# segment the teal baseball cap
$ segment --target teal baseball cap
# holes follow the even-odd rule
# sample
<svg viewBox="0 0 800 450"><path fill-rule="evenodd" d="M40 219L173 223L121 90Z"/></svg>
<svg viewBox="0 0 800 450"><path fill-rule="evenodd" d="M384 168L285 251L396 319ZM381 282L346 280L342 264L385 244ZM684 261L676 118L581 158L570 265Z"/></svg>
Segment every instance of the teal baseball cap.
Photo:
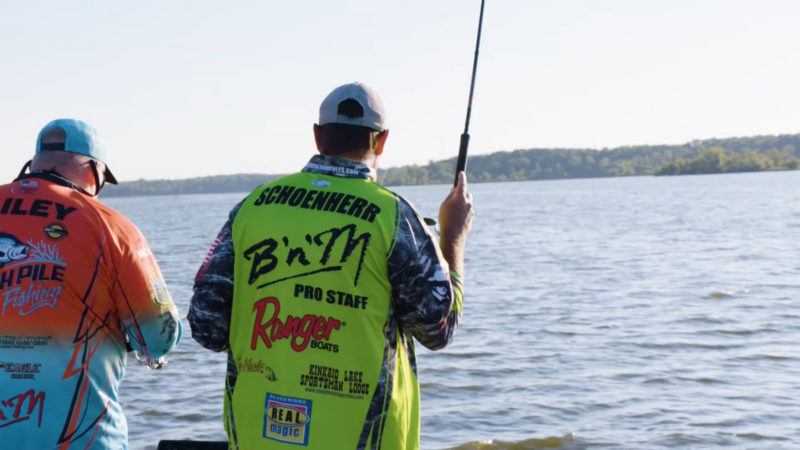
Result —
<svg viewBox="0 0 800 450"><path fill-rule="evenodd" d="M57 119L47 124L40 132L37 138L36 153L47 151L65 151L83 155L105 164L105 176L107 183L118 184L116 179L109 169L108 164L107 148L105 143L94 128L82 121L74 119Z"/></svg>

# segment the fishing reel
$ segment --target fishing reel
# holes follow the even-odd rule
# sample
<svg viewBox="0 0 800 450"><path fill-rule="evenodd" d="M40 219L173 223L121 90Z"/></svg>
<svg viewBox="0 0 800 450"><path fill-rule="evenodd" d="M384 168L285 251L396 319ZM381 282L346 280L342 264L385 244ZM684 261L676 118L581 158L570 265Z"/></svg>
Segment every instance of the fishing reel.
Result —
<svg viewBox="0 0 800 450"><path fill-rule="evenodd" d="M134 354L139 364L147 367L152 370L160 370L166 367L168 363L167 359L164 357L153 359L148 358L143 360L139 358L139 356L135 351Z"/></svg>
<svg viewBox="0 0 800 450"><path fill-rule="evenodd" d="M168 363L166 357L156 358L158 359L146 358L142 359L138 353L130 344L126 338L126 349L128 353L132 353L136 359L139 365L147 366L150 370L160 370L166 367Z"/></svg>
<svg viewBox="0 0 800 450"><path fill-rule="evenodd" d="M434 219L430 218L425 218L423 219L425 223L432 231L435 235L438 238L440 234L437 222Z"/></svg>

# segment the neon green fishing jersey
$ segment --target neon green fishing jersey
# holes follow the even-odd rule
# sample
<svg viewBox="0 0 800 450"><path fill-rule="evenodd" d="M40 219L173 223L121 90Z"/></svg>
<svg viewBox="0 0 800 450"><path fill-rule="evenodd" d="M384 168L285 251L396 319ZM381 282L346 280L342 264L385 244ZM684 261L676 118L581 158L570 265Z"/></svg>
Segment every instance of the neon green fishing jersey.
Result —
<svg viewBox="0 0 800 450"><path fill-rule="evenodd" d="M302 172L262 185L236 206L198 274L189 317L195 339L209 349L229 351L224 420L231 448L248 449L306 447L310 449L419 449L420 405L413 337L430 349L441 349L452 341L461 315L462 283L456 274L449 272L438 245L410 203L374 182L374 172L363 164L340 158L315 156ZM219 279L232 280L232 295L223 290Z"/></svg>

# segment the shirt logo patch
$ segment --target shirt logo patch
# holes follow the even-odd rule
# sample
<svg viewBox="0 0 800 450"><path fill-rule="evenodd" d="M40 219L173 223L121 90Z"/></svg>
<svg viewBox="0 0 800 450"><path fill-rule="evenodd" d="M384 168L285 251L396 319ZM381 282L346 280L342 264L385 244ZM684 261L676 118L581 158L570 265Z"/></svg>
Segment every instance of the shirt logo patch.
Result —
<svg viewBox="0 0 800 450"><path fill-rule="evenodd" d="M67 266L59 252L56 244L50 245L43 241L35 242L29 239L25 245L17 238L11 234L0 232L0 301L2 305L0 316L15 310L21 315L27 315L46 306L55 308L63 288L64 276Z"/></svg>
<svg viewBox="0 0 800 450"><path fill-rule="evenodd" d="M6 264L27 259L30 246L23 244L19 239L12 235L7 233L0 233L0 269Z"/></svg>
<svg viewBox="0 0 800 450"><path fill-rule="evenodd" d="M0 362L0 369L9 374L11 379L27 379L34 380L36 374L40 373L40 369L41 363L30 363L8 362Z"/></svg>
<svg viewBox="0 0 800 450"><path fill-rule="evenodd" d="M323 188L327 187L331 185L330 181L323 179L317 179L312 182L312 186L313 185L317 187Z"/></svg>
<svg viewBox="0 0 800 450"><path fill-rule="evenodd" d="M66 228L63 224L59 223L54 223L44 228L45 236L49 239L54 241L58 241L69 235Z"/></svg>
<svg viewBox="0 0 800 450"><path fill-rule="evenodd" d="M141 258L145 258L153 254L149 247L144 247L136 251L136 253L137 257Z"/></svg>
<svg viewBox="0 0 800 450"><path fill-rule="evenodd" d="M173 303L172 299L165 281L159 272L155 272L150 276L149 285L150 297L154 304L163 309L169 308Z"/></svg>
<svg viewBox="0 0 800 450"><path fill-rule="evenodd" d="M307 446L308 444L312 410L312 401L304 399L283 396L267 393L266 398L263 437L272 440L285 443Z"/></svg>
<svg viewBox="0 0 800 450"><path fill-rule="evenodd" d="M11 189L11 194L27 193L31 193L37 191L39 187L38 181L34 180L20 180L18 186Z"/></svg>

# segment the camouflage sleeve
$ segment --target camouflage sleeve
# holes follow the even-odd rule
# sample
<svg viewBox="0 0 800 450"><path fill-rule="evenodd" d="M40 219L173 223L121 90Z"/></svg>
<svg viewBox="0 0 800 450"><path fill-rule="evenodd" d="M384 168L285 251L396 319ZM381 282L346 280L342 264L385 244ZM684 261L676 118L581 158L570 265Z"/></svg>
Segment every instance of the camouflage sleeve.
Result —
<svg viewBox="0 0 800 450"><path fill-rule="evenodd" d="M401 328L430 350L439 350L449 345L455 336L461 317L463 290L462 279L454 272L450 271L437 242L420 216L410 204L398 196L400 204L396 241L388 262L389 276L393 291L392 295L395 317Z"/></svg>
<svg viewBox="0 0 800 450"><path fill-rule="evenodd" d="M234 252L232 234L232 224L243 202L239 202L232 210L227 221L212 245L210 250L195 277L192 297L187 318L192 332L192 338L205 348L218 352L227 350L229 343L229 331L233 298Z"/></svg>

